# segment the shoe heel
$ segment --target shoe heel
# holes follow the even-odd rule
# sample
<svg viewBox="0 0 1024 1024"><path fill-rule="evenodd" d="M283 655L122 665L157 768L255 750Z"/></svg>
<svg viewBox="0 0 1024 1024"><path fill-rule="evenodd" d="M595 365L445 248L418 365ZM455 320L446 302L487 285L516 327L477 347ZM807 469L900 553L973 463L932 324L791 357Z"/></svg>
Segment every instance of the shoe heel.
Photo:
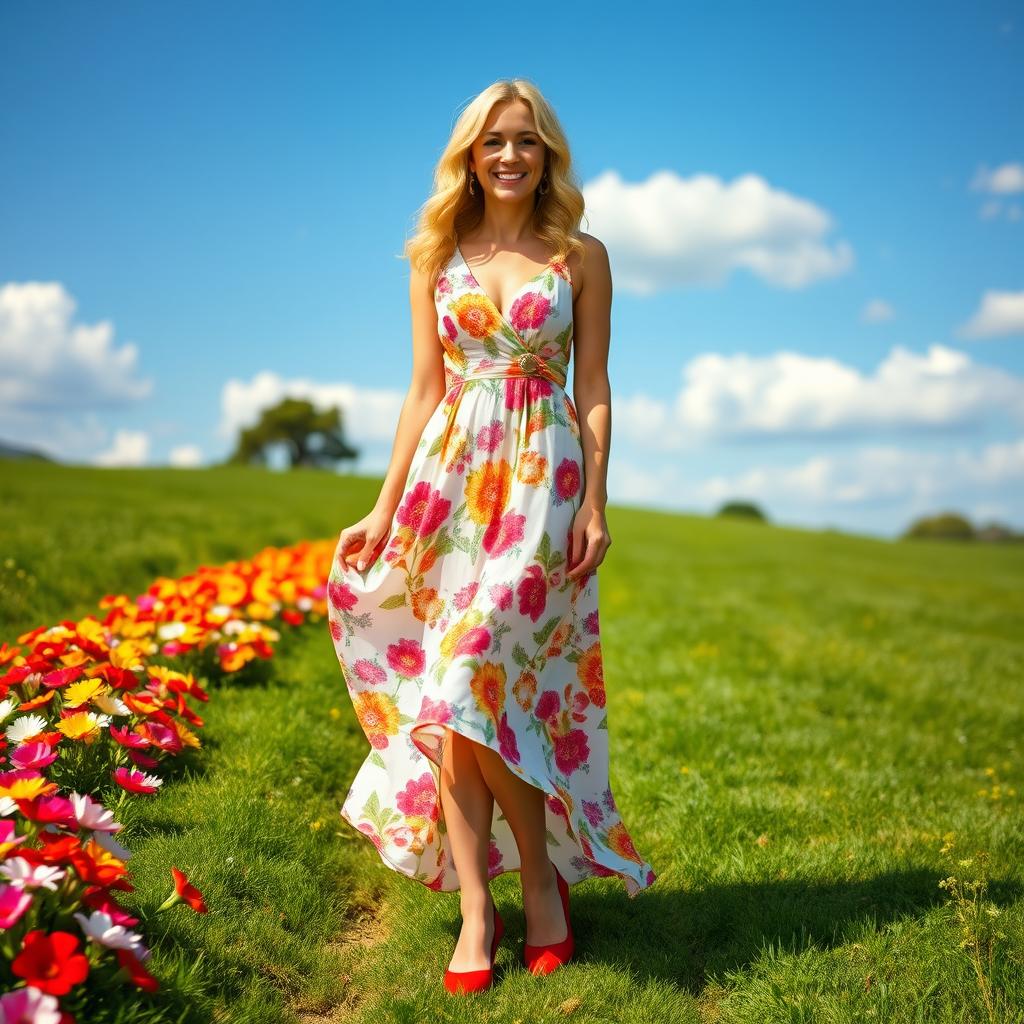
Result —
<svg viewBox="0 0 1024 1024"><path fill-rule="evenodd" d="M493 936L490 957L490 967L478 970L462 972L446 970L444 976L444 987L449 993L457 995L466 995L484 991L490 988L493 983L493 971L497 950L505 929L503 920L495 905L494 914Z"/></svg>
<svg viewBox="0 0 1024 1024"><path fill-rule="evenodd" d="M569 908L569 886L555 867L556 879L566 924L566 935L564 939L552 944L538 945L524 944L524 964L531 973L538 976L546 975L568 962L574 954L574 941Z"/></svg>

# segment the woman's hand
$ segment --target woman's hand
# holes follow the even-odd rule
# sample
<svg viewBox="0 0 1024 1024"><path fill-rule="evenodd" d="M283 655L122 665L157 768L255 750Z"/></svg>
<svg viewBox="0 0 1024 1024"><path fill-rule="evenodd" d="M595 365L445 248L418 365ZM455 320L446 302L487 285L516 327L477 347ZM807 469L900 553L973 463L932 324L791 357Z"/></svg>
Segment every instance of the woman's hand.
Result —
<svg viewBox="0 0 1024 1024"><path fill-rule="evenodd" d="M385 511L376 508L360 521L342 530L339 536L340 549L346 564L361 571L378 557L387 542L390 530L391 516Z"/></svg>
<svg viewBox="0 0 1024 1024"><path fill-rule="evenodd" d="M594 570L601 564L611 543L604 510L590 501L584 500L574 518L572 529L568 565L571 567L565 578L574 580Z"/></svg>

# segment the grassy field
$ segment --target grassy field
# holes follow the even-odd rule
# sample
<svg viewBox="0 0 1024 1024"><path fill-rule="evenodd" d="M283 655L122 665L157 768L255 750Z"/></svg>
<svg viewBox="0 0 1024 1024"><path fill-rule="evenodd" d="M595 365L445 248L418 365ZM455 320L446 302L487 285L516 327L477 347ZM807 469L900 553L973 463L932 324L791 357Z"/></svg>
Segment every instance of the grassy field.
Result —
<svg viewBox="0 0 1024 1024"><path fill-rule="evenodd" d="M660 874L657 883L632 902L614 879L593 880L572 888L578 961L545 979L534 979L520 967L523 926L517 875L501 876L492 887L508 926L495 989L473 1000L452 1000L440 985L457 933L458 895L433 893L384 867L371 845L336 813L367 746L354 719L325 623L285 634L273 661L213 689L197 768L178 774L154 800L133 800L124 835L137 890L126 902L146 913L166 896L169 863L179 865L205 894L211 914L161 914L140 926L155 952L149 967L164 983L145 1020L324 1023L338 1021L653 1022L940 1022L1024 1020L1024 628L1024 549L876 540L610 507L611 551L599 574L614 790L638 848ZM138 593L158 574L175 576L273 545L334 535L373 504L378 482L313 473L76 469L0 462L0 641L43 623L90 614L106 592ZM967 898L952 900L942 878L974 878L987 858L986 904L974 918Z"/></svg>

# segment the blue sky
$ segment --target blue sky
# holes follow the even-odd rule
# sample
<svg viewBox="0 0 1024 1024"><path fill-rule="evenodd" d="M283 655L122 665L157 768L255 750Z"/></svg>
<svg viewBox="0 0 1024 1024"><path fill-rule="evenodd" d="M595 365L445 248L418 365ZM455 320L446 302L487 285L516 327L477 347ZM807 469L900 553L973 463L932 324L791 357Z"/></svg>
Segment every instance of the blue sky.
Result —
<svg viewBox="0 0 1024 1024"><path fill-rule="evenodd" d="M483 5L62 3L0 7L0 382L0 441L40 447L60 459L109 465L201 464L227 455L236 429L285 392L341 403L364 458L357 471L383 473L412 362L405 262L399 256L459 108L497 77L528 77L550 98L568 134L588 205L587 229L608 245L615 284L610 361L614 415L608 490L612 501L709 512L728 496L757 499L777 521L895 536L914 515L947 507L1024 526L1024 9L1019 3L919 4L637 5L624 25L621 5L533 4L492 17Z"/></svg>

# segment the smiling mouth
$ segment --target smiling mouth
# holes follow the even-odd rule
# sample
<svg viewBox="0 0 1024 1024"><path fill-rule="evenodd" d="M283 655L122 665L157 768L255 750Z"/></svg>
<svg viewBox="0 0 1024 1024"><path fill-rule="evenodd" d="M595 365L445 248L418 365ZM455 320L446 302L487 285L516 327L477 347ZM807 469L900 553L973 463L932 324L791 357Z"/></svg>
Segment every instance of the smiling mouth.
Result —
<svg viewBox="0 0 1024 1024"><path fill-rule="evenodd" d="M515 182L521 180L527 176L525 172L508 173L504 172L493 172L495 177L500 181L507 182Z"/></svg>

